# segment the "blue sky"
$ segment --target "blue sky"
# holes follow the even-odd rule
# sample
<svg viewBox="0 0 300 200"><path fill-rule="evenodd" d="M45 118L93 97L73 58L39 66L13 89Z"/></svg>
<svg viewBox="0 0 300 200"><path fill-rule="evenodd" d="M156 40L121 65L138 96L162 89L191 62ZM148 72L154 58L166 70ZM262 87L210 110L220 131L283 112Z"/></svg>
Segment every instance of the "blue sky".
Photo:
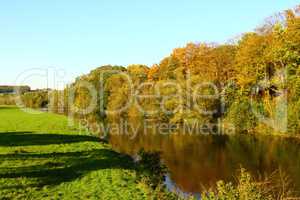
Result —
<svg viewBox="0 0 300 200"><path fill-rule="evenodd" d="M0 84L13 84L20 73L33 68L46 69L50 67L65 70L65 80L69 82L76 77L104 64L116 64L125 66L129 64L146 64L150 66L170 54L173 48L183 46L188 42L215 42L222 43L244 32L251 31L261 24L265 18L275 13L299 4L298 0L253 0L249 1L235 0L184 0L153 0L149 1L139 0L111 0L107 1L97 0L76 1L72 0L54 0L50 1L32 0L21 1L17 0L2 1L0 5ZM23 82L34 87L46 87L43 79L32 78Z"/></svg>

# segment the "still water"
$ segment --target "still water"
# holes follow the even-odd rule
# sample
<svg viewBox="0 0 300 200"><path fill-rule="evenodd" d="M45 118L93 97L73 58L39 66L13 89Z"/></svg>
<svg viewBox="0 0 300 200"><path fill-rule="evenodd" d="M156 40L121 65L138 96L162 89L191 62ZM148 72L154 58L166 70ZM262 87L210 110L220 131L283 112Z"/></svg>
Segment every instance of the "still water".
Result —
<svg viewBox="0 0 300 200"><path fill-rule="evenodd" d="M289 177L295 189L300 189L300 140L283 138L271 136L235 135L236 136L214 135L194 135L172 134L165 135L157 134L141 134L134 138L124 135L111 135L110 142L114 149L120 152L135 155L142 147L147 151L160 151L163 161L170 171L167 181L168 186L186 193L200 193L205 188L212 186L219 180L232 181L236 178L238 171L242 167L246 169L254 175L258 179L270 175L279 170L284 174Z"/></svg>

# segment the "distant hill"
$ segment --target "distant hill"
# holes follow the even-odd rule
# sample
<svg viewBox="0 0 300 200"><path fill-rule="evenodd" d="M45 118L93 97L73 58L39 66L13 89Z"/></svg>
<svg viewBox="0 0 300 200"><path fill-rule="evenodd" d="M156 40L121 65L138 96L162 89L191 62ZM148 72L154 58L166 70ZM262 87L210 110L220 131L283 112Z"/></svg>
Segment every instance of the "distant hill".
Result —
<svg viewBox="0 0 300 200"><path fill-rule="evenodd" d="M31 88L28 86L9 86L3 85L1 86L0 87L0 94L13 94L17 91L15 90L19 90L22 94L23 93L31 91Z"/></svg>

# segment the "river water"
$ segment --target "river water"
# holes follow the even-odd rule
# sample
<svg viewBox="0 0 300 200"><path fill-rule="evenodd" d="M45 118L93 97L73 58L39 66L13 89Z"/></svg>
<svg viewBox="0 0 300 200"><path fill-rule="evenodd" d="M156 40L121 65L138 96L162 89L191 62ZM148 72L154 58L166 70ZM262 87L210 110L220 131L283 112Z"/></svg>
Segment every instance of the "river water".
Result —
<svg viewBox="0 0 300 200"><path fill-rule="evenodd" d="M172 189L176 189L184 193L188 193L199 194L204 188L213 187L218 180L233 181L235 180L241 167L249 171L257 179L262 179L263 177L274 176L278 174L289 178L292 187L296 189L300 189L300 140L271 136L265 136L245 135L239 134L230 136L222 135L190 135L177 133L175 134L139 134L135 137L119 134L114 134L110 136L110 142L114 149L120 152L132 155L136 155L139 150L143 148L147 151L160 151L162 160L168 168L170 172L166 182L168 187Z"/></svg>

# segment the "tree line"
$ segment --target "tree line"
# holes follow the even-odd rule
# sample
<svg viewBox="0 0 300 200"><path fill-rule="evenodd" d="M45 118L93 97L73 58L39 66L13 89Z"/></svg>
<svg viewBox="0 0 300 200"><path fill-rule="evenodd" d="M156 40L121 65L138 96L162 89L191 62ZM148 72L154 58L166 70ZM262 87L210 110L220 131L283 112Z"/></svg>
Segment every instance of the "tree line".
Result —
<svg viewBox="0 0 300 200"><path fill-rule="evenodd" d="M150 118L157 122L162 122L176 124L200 122L205 123L212 123L220 120L225 124L233 124L237 132L269 132L276 133L281 131L280 127L274 131L274 127L278 121L269 119L276 119L280 121L287 118L287 134L297 134L300 130L300 20L300 7L285 11L269 19L261 26L252 32L246 33L236 40L226 44L190 43L183 47L174 49L172 53L153 66L149 67L144 65L116 66L106 65L93 70L89 74L78 77L74 82L61 91L55 90L50 91L27 92L20 96L25 106L35 108L47 107L50 111L65 114L73 113L75 118L87 120L91 126L98 123L108 123L116 121L122 118L139 121ZM86 83L91 86L97 91L95 101ZM90 106L92 101L94 109L86 113L78 111ZM117 111L121 111L110 114L106 111ZM128 104L134 98L133 103Z"/></svg>

